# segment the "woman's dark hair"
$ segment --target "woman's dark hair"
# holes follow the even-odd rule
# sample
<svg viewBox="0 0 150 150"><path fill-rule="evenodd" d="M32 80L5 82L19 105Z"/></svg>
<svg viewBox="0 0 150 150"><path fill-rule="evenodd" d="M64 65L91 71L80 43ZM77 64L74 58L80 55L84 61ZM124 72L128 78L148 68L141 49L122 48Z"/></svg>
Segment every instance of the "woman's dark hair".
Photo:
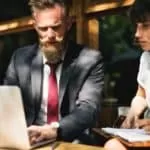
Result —
<svg viewBox="0 0 150 150"><path fill-rule="evenodd" d="M150 0L135 0L135 1L132 7L131 8L130 13L130 17L132 21L132 22L136 23L134 22L143 22L149 20L150 20Z"/></svg>

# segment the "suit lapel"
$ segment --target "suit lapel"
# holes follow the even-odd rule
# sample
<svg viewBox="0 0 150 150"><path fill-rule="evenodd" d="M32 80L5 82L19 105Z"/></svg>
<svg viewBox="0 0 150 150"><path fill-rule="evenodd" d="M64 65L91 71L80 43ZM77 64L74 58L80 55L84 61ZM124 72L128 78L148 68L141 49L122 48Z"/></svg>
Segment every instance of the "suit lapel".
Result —
<svg viewBox="0 0 150 150"><path fill-rule="evenodd" d="M59 99L59 109L60 107L62 102L66 89L70 76L71 75L73 71L74 65L73 64L69 66L63 66L63 69L62 74L60 80L60 84Z"/></svg>
<svg viewBox="0 0 150 150"><path fill-rule="evenodd" d="M71 75L72 75L75 69L75 55L76 57L75 53L74 55L75 49L72 48L76 48L72 45L74 43L72 43L68 45L68 47L66 55L64 59L62 70L62 73L60 79L60 83L59 87L60 85L59 92L59 111L63 100L63 99L68 83L69 80Z"/></svg>
<svg viewBox="0 0 150 150"><path fill-rule="evenodd" d="M37 56L36 54L32 62L31 71L31 79L32 97L35 102L36 106L36 108L35 106L36 110L38 110L40 106L41 102L42 90L42 74L43 76L42 70L43 70L42 68L43 64L42 62L43 58L42 60L42 55L39 49L38 48Z"/></svg>

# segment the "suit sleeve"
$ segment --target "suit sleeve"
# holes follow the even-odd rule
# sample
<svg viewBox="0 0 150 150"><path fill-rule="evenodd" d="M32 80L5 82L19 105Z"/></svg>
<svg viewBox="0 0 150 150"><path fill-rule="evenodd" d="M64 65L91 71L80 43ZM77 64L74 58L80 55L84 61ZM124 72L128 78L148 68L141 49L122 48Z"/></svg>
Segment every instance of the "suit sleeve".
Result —
<svg viewBox="0 0 150 150"><path fill-rule="evenodd" d="M18 81L16 72L15 63L15 54L14 54L11 59L10 63L7 70L6 75L4 79L4 84L7 85L16 85L17 86L18 85Z"/></svg>
<svg viewBox="0 0 150 150"><path fill-rule="evenodd" d="M67 116L63 118L60 122L60 127L58 131L58 138L63 140L70 141L71 141L78 137L85 129L92 128L95 124L99 110L100 110L100 105L102 97L102 94L104 82L104 78L103 65L102 60L99 60L92 68L87 77L79 93L78 98L76 101L76 106L74 110Z"/></svg>

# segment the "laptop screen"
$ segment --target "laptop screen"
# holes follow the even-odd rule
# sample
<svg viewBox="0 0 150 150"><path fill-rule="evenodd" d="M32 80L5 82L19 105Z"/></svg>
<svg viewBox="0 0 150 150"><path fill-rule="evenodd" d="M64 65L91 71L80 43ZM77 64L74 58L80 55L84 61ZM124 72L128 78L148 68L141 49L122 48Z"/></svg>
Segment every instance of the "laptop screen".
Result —
<svg viewBox="0 0 150 150"><path fill-rule="evenodd" d="M30 145L27 130L25 118L22 102L22 100L21 93L19 88L15 86L0 86L0 121L1 119L0 128L0 148L8 148L25 149L29 149L30 147Z"/></svg>

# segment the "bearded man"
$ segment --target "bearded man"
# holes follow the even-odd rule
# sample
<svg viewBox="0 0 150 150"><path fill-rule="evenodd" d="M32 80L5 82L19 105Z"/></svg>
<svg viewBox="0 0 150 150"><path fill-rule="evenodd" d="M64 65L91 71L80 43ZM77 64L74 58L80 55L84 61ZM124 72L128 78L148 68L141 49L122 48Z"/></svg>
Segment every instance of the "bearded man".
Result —
<svg viewBox="0 0 150 150"><path fill-rule="evenodd" d="M100 109L100 104L102 100L102 93L104 82L103 64L101 55L99 51L91 49L83 45L76 44L70 40L68 34L71 27L71 18L70 18L67 6L63 0L30 0L29 5L31 9L33 19L34 27L37 32L39 39L39 43L21 48L16 51L12 57L5 80L5 84L10 85L16 85L20 87L22 96L30 140L33 143L47 139L57 139L67 141L72 141L76 139L85 143L87 142L88 136L87 129L94 127Z"/></svg>

